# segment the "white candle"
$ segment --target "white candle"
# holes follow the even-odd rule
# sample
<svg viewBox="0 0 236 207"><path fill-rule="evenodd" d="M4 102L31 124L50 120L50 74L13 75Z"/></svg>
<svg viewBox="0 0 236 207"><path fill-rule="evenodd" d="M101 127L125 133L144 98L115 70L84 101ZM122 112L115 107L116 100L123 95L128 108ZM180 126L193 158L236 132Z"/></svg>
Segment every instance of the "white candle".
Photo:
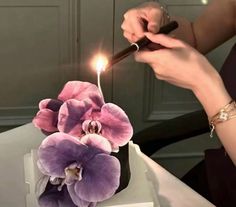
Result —
<svg viewBox="0 0 236 207"><path fill-rule="evenodd" d="M103 97L103 92L102 92L100 79L101 75L102 72L105 71L106 65L108 64L108 60L104 55L100 54L96 56L95 57L92 63L93 67L96 69L97 73L97 85Z"/></svg>

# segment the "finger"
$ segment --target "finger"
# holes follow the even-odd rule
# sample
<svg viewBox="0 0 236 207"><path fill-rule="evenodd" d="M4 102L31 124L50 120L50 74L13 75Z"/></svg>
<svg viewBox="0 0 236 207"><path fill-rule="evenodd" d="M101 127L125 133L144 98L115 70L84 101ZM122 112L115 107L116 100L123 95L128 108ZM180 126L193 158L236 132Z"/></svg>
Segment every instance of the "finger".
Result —
<svg viewBox="0 0 236 207"><path fill-rule="evenodd" d="M124 21L121 26L121 27L123 31L123 36L127 39L128 39L129 42L132 43L135 41L137 41L138 37L137 36L136 38L133 30L130 25L129 25L127 21Z"/></svg>
<svg viewBox="0 0 236 207"><path fill-rule="evenodd" d="M156 64L149 64L149 65L152 69L156 78L160 80L163 80L168 81L169 79L169 78L165 73L165 68L163 68L160 64L154 63Z"/></svg>
<svg viewBox="0 0 236 207"><path fill-rule="evenodd" d="M124 30L123 35L130 43L136 42L139 38L137 37L132 33L125 31Z"/></svg>
<svg viewBox="0 0 236 207"><path fill-rule="evenodd" d="M144 32L143 23L140 17L139 11L137 10L130 10L130 11L124 14L124 23L122 27L129 31L133 33L140 38L144 36Z"/></svg>
<svg viewBox="0 0 236 207"><path fill-rule="evenodd" d="M156 33L159 31L161 23L163 12L159 9L150 9L149 14L147 19L148 23L147 28L148 31L155 34Z"/></svg>
<svg viewBox="0 0 236 207"><path fill-rule="evenodd" d="M125 31L124 30L123 35L130 43L133 42L132 37L133 35L129 32Z"/></svg>
<svg viewBox="0 0 236 207"><path fill-rule="evenodd" d="M134 32L128 21L124 20L122 24L121 25L121 29L125 32L133 33Z"/></svg>
<svg viewBox="0 0 236 207"><path fill-rule="evenodd" d="M156 22L149 22L148 25L147 30L152 33L156 34L159 30L160 28L159 24Z"/></svg>
<svg viewBox="0 0 236 207"><path fill-rule="evenodd" d="M167 79L162 76L156 73L154 73L156 78L160 80L165 80Z"/></svg>
<svg viewBox="0 0 236 207"><path fill-rule="evenodd" d="M141 19L137 17L133 18L131 18L130 21L130 26L133 32L138 38L139 39L143 37L144 37L144 33L145 31L143 26L143 22L142 19Z"/></svg>
<svg viewBox="0 0 236 207"><path fill-rule="evenodd" d="M145 21L147 22L146 29L148 31L153 33L157 33L159 31L160 27L161 24L162 26L162 21L161 21L163 14L163 12L161 8L158 3L153 3L149 2L147 6L140 8L140 13L139 13L141 18L146 20Z"/></svg>
<svg viewBox="0 0 236 207"><path fill-rule="evenodd" d="M183 46L183 43L179 40L169 36L162 34L157 34L157 35L150 33L145 33L145 36L150 40L153 42L161 45L168 48L173 48Z"/></svg>
<svg viewBox="0 0 236 207"><path fill-rule="evenodd" d="M142 51L135 53L135 55L134 56L136 61L139 62L145 63L152 64L153 61L156 60L157 56L156 58L156 51L152 52L153 51Z"/></svg>

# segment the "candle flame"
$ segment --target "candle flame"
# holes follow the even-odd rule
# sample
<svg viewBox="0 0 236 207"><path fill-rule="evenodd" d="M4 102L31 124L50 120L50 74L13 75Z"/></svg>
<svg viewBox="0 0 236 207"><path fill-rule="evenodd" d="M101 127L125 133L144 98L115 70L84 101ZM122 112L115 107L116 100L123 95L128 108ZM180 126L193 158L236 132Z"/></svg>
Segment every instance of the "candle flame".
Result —
<svg viewBox="0 0 236 207"><path fill-rule="evenodd" d="M95 56L94 60L92 62L93 67L98 71L96 72L102 73L100 72L105 71L105 69L108 63L108 59L103 55L99 54L100 55Z"/></svg>
<svg viewBox="0 0 236 207"><path fill-rule="evenodd" d="M208 4L208 0L201 0L202 4Z"/></svg>

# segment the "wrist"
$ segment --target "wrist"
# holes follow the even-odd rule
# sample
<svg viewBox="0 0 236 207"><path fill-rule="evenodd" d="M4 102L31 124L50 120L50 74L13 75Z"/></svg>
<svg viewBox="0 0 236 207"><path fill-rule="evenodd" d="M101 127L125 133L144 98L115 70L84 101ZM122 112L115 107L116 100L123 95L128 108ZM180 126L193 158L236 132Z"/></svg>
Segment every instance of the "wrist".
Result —
<svg viewBox="0 0 236 207"><path fill-rule="evenodd" d="M230 97L219 74L215 71L212 75L203 80L202 83L197 86L193 91L195 95L198 99L207 113L208 117L212 117L213 116L224 106L229 103L232 98Z"/></svg>
<svg viewBox="0 0 236 207"><path fill-rule="evenodd" d="M187 19L183 17L177 16L170 16L170 21L177 21L179 26L176 30L172 31L171 34L172 34L177 38L182 40L187 43L194 48L197 49L197 40L195 34L194 24L190 21Z"/></svg>

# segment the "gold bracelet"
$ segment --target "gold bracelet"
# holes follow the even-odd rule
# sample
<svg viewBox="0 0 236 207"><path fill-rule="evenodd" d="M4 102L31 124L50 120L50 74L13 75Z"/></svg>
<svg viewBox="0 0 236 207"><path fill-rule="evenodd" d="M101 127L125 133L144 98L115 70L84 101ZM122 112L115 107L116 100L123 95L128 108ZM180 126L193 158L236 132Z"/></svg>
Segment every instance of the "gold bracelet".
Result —
<svg viewBox="0 0 236 207"><path fill-rule="evenodd" d="M224 122L233 118L236 118L236 102L233 100L230 101L230 102L221 109L220 110L220 111L211 118L209 123L210 125L210 129L211 129L210 133L210 137L213 137L213 133L217 124Z"/></svg>
<svg viewBox="0 0 236 207"><path fill-rule="evenodd" d="M170 16L166 5L165 4L161 4L160 7L160 8L166 16L168 22L170 22Z"/></svg>

